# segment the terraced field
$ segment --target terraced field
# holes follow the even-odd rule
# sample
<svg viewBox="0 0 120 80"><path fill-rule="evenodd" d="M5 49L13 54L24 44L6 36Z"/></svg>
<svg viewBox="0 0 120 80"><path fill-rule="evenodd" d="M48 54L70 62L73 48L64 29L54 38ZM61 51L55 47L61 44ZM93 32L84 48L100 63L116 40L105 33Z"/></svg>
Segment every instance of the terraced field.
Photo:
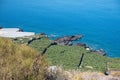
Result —
<svg viewBox="0 0 120 80"><path fill-rule="evenodd" d="M84 49L83 47L79 46L65 46L57 45L53 45L48 48L47 49L45 54L44 55L49 63L49 65L54 65L61 66L65 69L70 70L68 69L80 69L82 71L99 71L104 72L108 69L120 70L120 58L110 58L106 56L102 56L98 54L94 53L96 52L91 52ZM18 39L14 40L14 42L19 43L26 44L31 47L35 49L41 53L42 53L45 48L53 42L53 41L49 39L43 35L38 35L34 36ZM81 66L78 68L78 65L80 61L82 54L83 52L84 54L84 55ZM34 40L29 44L26 43L32 38L35 38L36 36L38 37L40 37Z"/></svg>

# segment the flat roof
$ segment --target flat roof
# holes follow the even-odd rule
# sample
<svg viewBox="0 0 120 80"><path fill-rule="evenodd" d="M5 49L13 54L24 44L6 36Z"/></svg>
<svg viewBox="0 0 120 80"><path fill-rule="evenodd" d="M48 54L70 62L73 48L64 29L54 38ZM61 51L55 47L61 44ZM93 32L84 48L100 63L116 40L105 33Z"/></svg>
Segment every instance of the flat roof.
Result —
<svg viewBox="0 0 120 80"><path fill-rule="evenodd" d="M3 28L1 29L0 30L0 36L3 37L13 38L20 37L31 36L36 34L33 32L19 32L20 29L18 28Z"/></svg>

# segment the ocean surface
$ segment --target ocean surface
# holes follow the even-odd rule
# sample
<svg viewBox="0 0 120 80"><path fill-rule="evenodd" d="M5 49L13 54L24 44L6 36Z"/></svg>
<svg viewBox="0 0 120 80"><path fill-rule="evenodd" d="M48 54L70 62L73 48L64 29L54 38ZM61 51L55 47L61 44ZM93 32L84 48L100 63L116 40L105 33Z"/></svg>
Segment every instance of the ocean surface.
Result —
<svg viewBox="0 0 120 80"><path fill-rule="evenodd" d="M0 0L0 25L4 27L17 27L21 28L25 31L30 31L38 33L43 32L47 33L49 35L53 35L54 37L58 37L68 35L79 34L83 34L84 36L84 38L79 42L87 43L87 45L94 49L103 49L107 52L107 56L112 57L119 57L120 59L120 0Z"/></svg>

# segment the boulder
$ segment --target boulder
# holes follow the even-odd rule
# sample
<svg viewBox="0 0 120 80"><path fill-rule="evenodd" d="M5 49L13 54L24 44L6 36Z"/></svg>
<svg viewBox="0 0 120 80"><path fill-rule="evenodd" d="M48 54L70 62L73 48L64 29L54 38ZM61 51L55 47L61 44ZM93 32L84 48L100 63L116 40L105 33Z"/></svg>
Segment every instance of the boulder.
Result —
<svg viewBox="0 0 120 80"><path fill-rule="evenodd" d="M101 54L99 55L105 56L106 54L106 52L102 49L98 49L100 50L96 50L96 53Z"/></svg>
<svg viewBox="0 0 120 80"><path fill-rule="evenodd" d="M43 32L41 32L40 35L47 35Z"/></svg>
<svg viewBox="0 0 120 80"><path fill-rule="evenodd" d="M74 35L72 36L67 36L55 39L54 42L60 45L70 45L68 46L72 45L72 41L75 41L82 38L84 36L80 35Z"/></svg>
<svg viewBox="0 0 120 80"><path fill-rule="evenodd" d="M71 40L74 41L82 38L84 36L82 35L73 35L75 36L70 36L72 37Z"/></svg>
<svg viewBox="0 0 120 80"><path fill-rule="evenodd" d="M85 49L88 51L92 50L88 47Z"/></svg>
<svg viewBox="0 0 120 80"><path fill-rule="evenodd" d="M80 46L86 48L88 46L84 43L76 43L76 46Z"/></svg>

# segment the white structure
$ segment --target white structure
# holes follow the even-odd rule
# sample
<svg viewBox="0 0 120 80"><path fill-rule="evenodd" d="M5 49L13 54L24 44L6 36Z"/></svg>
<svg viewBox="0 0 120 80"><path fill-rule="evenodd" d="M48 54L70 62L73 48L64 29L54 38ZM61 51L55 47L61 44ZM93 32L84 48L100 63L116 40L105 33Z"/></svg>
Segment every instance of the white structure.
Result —
<svg viewBox="0 0 120 80"><path fill-rule="evenodd" d="M91 48L86 48L87 51L91 50L89 49Z"/></svg>
<svg viewBox="0 0 120 80"><path fill-rule="evenodd" d="M20 37L31 36L36 34L33 32L23 32L18 28L3 28L1 29L0 30L0 36L3 37L13 38Z"/></svg>
<svg viewBox="0 0 120 80"><path fill-rule="evenodd" d="M21 29L17 28L2 28L1 30L0 28L0 32L2 31L5 32L3 31L8 32L17 32Z"/></svg>

